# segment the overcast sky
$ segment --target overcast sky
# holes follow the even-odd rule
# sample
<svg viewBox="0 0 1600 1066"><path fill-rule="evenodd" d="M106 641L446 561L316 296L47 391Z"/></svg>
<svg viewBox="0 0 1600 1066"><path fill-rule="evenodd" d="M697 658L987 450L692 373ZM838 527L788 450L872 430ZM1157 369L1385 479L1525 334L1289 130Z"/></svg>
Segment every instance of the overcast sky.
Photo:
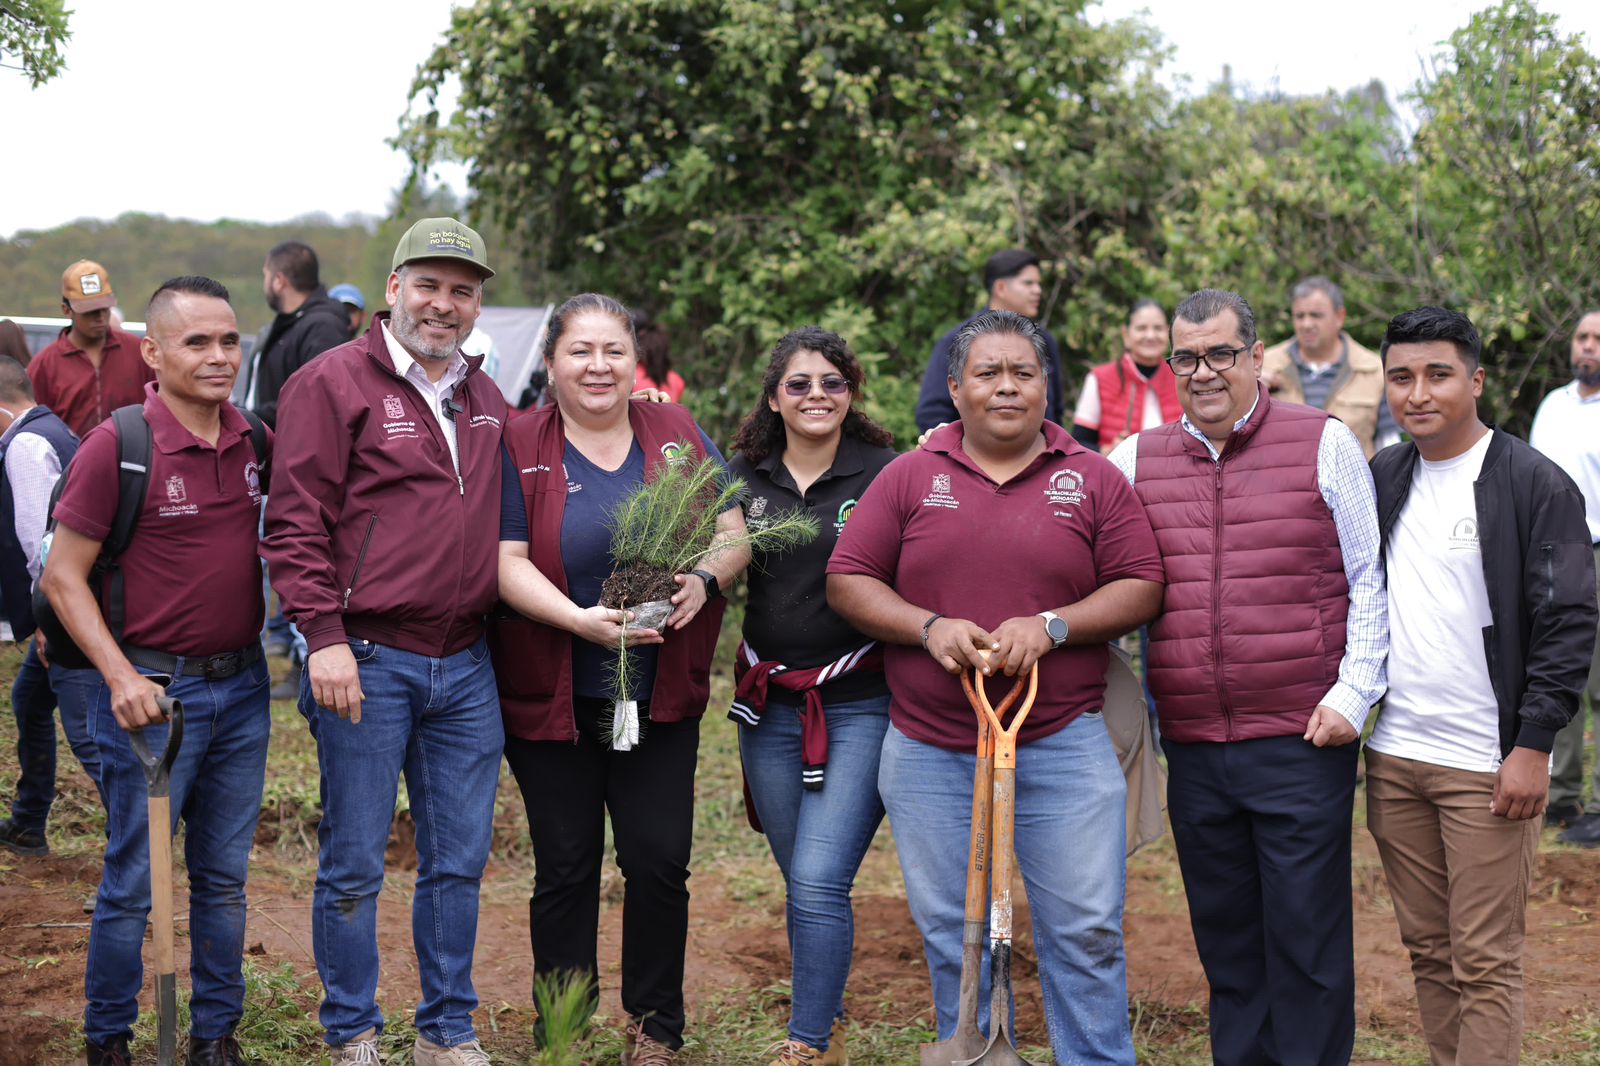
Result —
<svg viewBox="0 0 1600 1066"><path fill-rule="evenodd" d="M274 0L269 4L218 4L213 0L69 0L74 10L66 73L36 91L13 70L0 69L0 123L9 144L0 165L0 235L54 226L81 217L111 218L128 210L213 221L218 217L278 221L310 212L382 214L407 169L406 160L383 143L395 133L414 71L447 27L451 0ZM1272 0L1244 0L1208 5L1186 0L1104 0L1090 18L1119 17L1145 10L1176 50L1170 69L1200 91L1229 64L1237 84L1304 94L1380 79L1396 94L1417 79L1423 58L1488 0L1345 0L1336 4L1301 5ZM1584 34L1591 51L1600 39L1600 4L1590 0L1538 0L1540 8L1558 13L1564 31ZM459 185L462 172L453 167L440 176Z"/></svg>

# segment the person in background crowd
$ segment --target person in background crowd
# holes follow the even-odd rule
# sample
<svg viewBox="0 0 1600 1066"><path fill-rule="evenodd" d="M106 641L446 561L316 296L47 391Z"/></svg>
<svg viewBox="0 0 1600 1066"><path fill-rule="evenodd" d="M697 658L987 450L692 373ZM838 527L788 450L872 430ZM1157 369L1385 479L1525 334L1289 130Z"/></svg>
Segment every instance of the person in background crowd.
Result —
<svg viewBox="0 0 1600 1066"><path fill-rule="evenodd" d="M681 375L672 368L669 339L665 329L646 312L635 308L633 315L635 330L638 339L640 356L633 385L634 391L652 389L664 392L672 403L681 403L686 384Z"/></svg>
<svg viewBox="0 0 1600 1066"><path fill-rule="evenodd" d="M955 338L966 326L989 310L1005 310L1035 321L1038 316L1042 300L1042 278L1038 258L1027 249L1012 249L995 253L985 264L983 282L987 297L986 307L952 329L935 343L922 384L915 414L918 430L925 431L957 419L957 409L950 396L948 381L949 356ZM1065 417L1062 395L1061 357L1056 340L1047 329L1037 326L1046 348L1044 355L1045 419L1060 425Z"/></svg>
<svg viewBox="0 0 1600 1066"><path fill-rule="evenodd" d="M184 704L183 739L169 775L172 814L184 822L191 988L187 1066L245 1066L234 1032L243 1015L247 874L263 793L270 726L268 674L258 636L263 604L257 557L261 487L250 425L228 400L241 360L239 329L225 287L209 278L190 276L167 281L151 299L142 356L157 374L142 409L152 437L149 493L126 550L119 557L126 614L120 643L110 630L89 578L116 515L120 474L116 422L105 422L83 440L56 508L57 525L40 582L55 612L95 669L67 671L99 682L57 686L64 710L88 720L100 758L98 781L108 816L104 865L89 938L84 1022L88 1066L126 1066L143 983L142 952L151 897L146 776L127 734L140 730L154 752L165 747L168 726L156 698L168 695Z"/></svg>
<svg viewBox="0 0 1600 1066"><path fill-rule="evenodd" d="M1600 310L1593 310L1580 317L1572 339L1569 357L1574 380L1548 394L1538 407L1529 436L1530 445L1559 465L1581 490L1596 565L1600 568ZM1585 847L1600 847L1600 810L1585 813L1583 804L1585 715L1581 702L1570 723L1559 732L1553 747L1549 804L1544 816L1547 824L1565 827L1559 840ZM1600 650L1591 659L1586 687L1591 718L1600 721L1596 700L1600 700ZM1600 797L1600 756L1593 767L1594 796Z"/></svg>
<svg viewBox="0 0 1600 1066"><path fill-rule="evenodd" d="M1170 366L1177 377L1184 418L1125 440L1109 457L1133 485L1160 543L1167 581L1162 615L1151 625L1149 680L1157 701L1169 774L1169 812L1198 952L1209 982L1212 1055L1219 1066L1274 1062L1341 1066L1349 1062L1355 1036L1355 988L1351 878L1351 825L1360 734L1368 712L1384 691L1387 621L1373 481L1357 438L1343 423L1312 407L1272 399L1259 381L1263 355L1250 305L1235 293L1205 288L1185 299L1174 312Z"/></svg>
<svg viewBox="0 0 1600 1066"><path fill-rule="evenodd" d="M758 553L750 570L748 600L736 665L739 681L730 717L740 723L740 751L754 809L784 878L786 889L786 927L793 962L789 1032L772 1066L845 1066L843 1000L854 944L851 885L885 811L878 794L879 755L888 724L889 694L882 667L882 651L827 606L825 566L855 507L874 478L896 456L890 434L855 407L864 383L861 365L842 337L816 327L804 327L782 337L772 353L756 407L738 429L732 471L747 482L746 522L753 530L776 514L803 509L816 519L823 534L813 542L782 553Z"/></svg>
<svg viewBox="0 0 1600 1066"><path fill-rule="evenodd" d="M348 283L341 283L328 290L329 298L343 304L349 319L349 338L353 339L359 336L365 323L365 303L363 295L355 285Z"/></svg>
<svg viewBox="0 0 1600 1066"><path fill-rule="evenodd" d="M878 783L893 830L911 911L924 940L941 1039L953 1034L957 1017L976 721L955 676L976 668L1010 679L1039 666L1038 698L1020 733L1016 771L1015 848L1030 904L1047 1025L1056 1062L1133 1063L1122 930L1125 879L1126 783L1102 715L1108 642L1151 619L1160 608L1162 572L1155 539L1132 491L1105 459L1044 418L1048 382L1044 334L1026 316L990 310L965 325L951 344L946 381L961 417L885 468L856 506L827 568L829 603L857 631L884 642L891 706ZM989 993L980 990L979 1026L988 1027Z"/></svg>
<svg viewBox="0 0 1600 1066"><path fill-rule="evenodd" d="M1141 430L1174 421L1182 415L1176 379L1164 360L1168 350L1167 319L1159 303L1149 299L1139 299L1131 307L1127 322L1121 329L1124 352L1118 360L1094 367L1087 376L1074 415L1073 438L1106 456L1123 440Z"/></svg>
<svg viewBox="0 0 1600 1066"><path fill-rule="evenodd" d="M80 439L119 407L143 402L146 384L155 380L155 374L140 354L140 339L111 325L111 311L116 299L105 268L91 260L79 260L64 270L62 308L70 323L55 341L39 352L27 367L36 400L61 418Z"/></svg>
<svg viewBox="0 0 1600 1066"><path fill-rule="evenodd" d="M42 567L41 544L46 528L49 497L62 471L78 449L78 439L48 408L35 404L31 383L23 367L11 358L0 356L0 511L0 592L4 615L16 637L29 643L12 688L12 708L17 724L17 780L10 818L0 820L0 846L22 855L46 855L45 827L55 794L57 744L54 720L56 699L34 630L31 593ZM70 743L92 780L98 778L98 754L84 724L68 716L64 724Z"/></svg>
<svg viewBox="0 0 1600 1066"><path fill-rule="evenodd" d="M31 362L32 354L28 345L25 331L15 322L9 319L0 319L0 356L11 358L24 368Z"/></svg>
<svg viewBox="0 0 1600 1066"><path fill-rule="evenodd" d="M318 870L312 904L316 960L325 990L320 1016L334 1066L368 1066L377 1061L377 1037L385 1019L375 1000L380 971L376 914L398 782L403 773L416 826L418 866L411 924L422 996L415 1013L415 1066L489 1066L471 1019L478 1002L472 982L480 883L488 856L503 736L484 628L496 594L496 520L500 504L500 439L508 412L498 388L459 349L478 316L484 284L493 274L481 235L452 218L429 218L413 224L397 244L385 293L392 313L379 313L367 333L311 361L287 382L280 407L281 448L262 546L274 587L310 647L298 704L317 742L321 782Z"/></svg>
<svg viewBox="0 0 1600 1066"><path fill-rule="evenodd" d="M597 1002L599 896L607 811L624 880L621 1000L629 1018L623 1062L635 1066L663 1066L675 1061L685 1026L683 982L688 920L688 879L700 720L709 698L709 671L724 606L720 595L750 561L747 548L731 547L712 553L691 574L677 574L673 608L662 629L628 628L643 737L629 750L614 748L615 664L627 612L598 605L603 582L613 569L607 515L686 443L696 460L720 455L683 406L629 400L638 357L631 317L612 297L585 293L568 300L552 314L543 350L555 402L512 422L507 431L500 541L500 596L509 609L495 620L494 662L505 716L506 757L525 800L535 860L535 887L529 914L535 978L577 980ZM716 519L719 538L744 534L744 519L736 506Z"/></svg>
<svg viewBox="0 0 1600 1066"><path fill-rule="evenodd" d="M1366 749L1367 824L1379 850L1401 935L1411 957L1419 1009L1433 1062L1513 1065L1520 1059L1523 1018L1523 951L1526 907L1549 784L1549 751L1558 731L1576 712L1595 640L1594 563L1583 495L1559 466L1511 435L1488 428L1476 412L1484 381L1479 334L1464 314L1424 306L1391 319L1382 344L1389 405L1413 442L1386 449L1373 462L1387 573L1390 646L1387 695Z"/></svg>
<svg viewBox="0 0 1600 1066"><path fill-rule="evenodd" d="M344 305L330 296L320 283L318 258L310 245L290 239L272 247L263 264L263 296L276 317L258 334L251 356L250 371L239 384L239 393L245 403L270 426L275 426L280 393L290 377L314 358L350 339L349 317Z"/></svg>
<svg viewBox="0 0 1600 1066"><path fill-rule="evenodd" d="M1381 360L1374 353L1355 342L1343 328L1347 312L1341 288L1326 277L1314 276L1300 280L1291 291L1291 308L1295 336L1265 351L1261 378L1275 399L1311 405L1343 421L1356 435L1369 459L1380 449L1398 440L1398 433L1385 397Z"/></svg>

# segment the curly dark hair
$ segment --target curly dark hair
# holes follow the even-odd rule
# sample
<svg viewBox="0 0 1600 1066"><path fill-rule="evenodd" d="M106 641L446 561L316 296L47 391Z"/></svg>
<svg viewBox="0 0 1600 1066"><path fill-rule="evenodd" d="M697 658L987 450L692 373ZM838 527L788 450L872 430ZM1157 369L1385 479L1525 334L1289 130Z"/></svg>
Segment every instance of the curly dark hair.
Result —
<svg viewBox="0 0 1600 1066"><path fill-rule="evenodd" d="M755 464L786 445L786 429L781 416L770 408L768 401L774 398L794 356L803 351L815 351L836 368L849 385L852 403L841 427L842 434L855 437L872 446L893 447L893 436L889 431L868 417L860 408L864 375L859 361L845 340L839 335L816 326L805 326L790 332L779 341L773 350L762 383L762 392L753 410L742 422L731 446Z"/></svg>

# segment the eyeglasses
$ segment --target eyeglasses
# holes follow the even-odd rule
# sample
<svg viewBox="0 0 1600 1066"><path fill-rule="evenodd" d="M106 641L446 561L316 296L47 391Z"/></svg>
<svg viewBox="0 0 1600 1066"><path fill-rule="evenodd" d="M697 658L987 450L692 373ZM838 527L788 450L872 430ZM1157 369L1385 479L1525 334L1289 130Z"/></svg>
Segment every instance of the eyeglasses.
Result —
<svg viewBox="0 0 1600 1066"><path fill-rule="evenodd" d="M1173 353L1166 360L1173 373L1180 377L1188 377L1196 373L1202 360L1212 372L1221 373L1234 367L1240 354L1249 351L1252 346L1214 348L1201 354L1181 349Z"/></svg>
<svg viewBox="0 0 1600 1066"><path fill-rule="evenodd" d="M796 377L783 381L782 387L787 396L799 398L806 396L811 392L815 379ZM835 396L844 394L850 390L849 382L842 377L829 375L820 379L820 385L824 393Z"/></svg>

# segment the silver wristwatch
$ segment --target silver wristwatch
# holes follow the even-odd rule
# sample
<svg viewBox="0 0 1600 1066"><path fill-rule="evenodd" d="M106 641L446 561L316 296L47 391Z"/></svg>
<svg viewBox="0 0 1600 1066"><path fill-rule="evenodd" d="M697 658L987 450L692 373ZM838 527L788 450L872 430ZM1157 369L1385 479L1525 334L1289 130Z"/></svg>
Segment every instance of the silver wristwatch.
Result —
<svg viewBox="0 0 1600 1066"><path fill-rule="evenodd" d="M1039 615L1044 621L1047 634L1051 640L1054 649L1059 649L1067 643L1069 631L1068 623L1053 611L1043 611Z"/></svg>

